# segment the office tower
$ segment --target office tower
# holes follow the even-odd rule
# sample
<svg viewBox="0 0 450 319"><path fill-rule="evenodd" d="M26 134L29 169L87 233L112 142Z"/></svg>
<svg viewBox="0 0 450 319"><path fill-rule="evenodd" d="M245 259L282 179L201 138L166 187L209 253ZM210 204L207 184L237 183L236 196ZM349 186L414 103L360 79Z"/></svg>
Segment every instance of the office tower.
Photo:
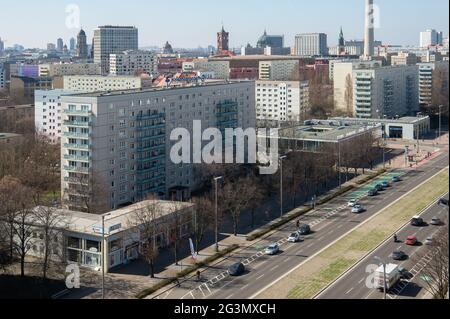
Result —
<svg viewBox="0 0 450 319"><path fill-rule="evenodd" d="M300 121L305 119L305 115L309 108L309 86L308 81L256 81L255 93L257 120L280 121Z"/></svg>
<svg viewBox="0 0 450 319"><path fill-rule="evenodd" d="M57 40L57 51L62 52L64 47L64 44L63 39L59 38Z"/></svg>
<svg viewBox="0 0 450 319"><path fill-rule="evenodd" d="M88 53L87 40L85 32L83 29L81 29L77 36L77 47L76 45L77 51L77 57L84 59L88 58Z"/></svg>
<svg viewBox="0 0 450 319"><path fill-rule="evenodd" d="M251 80L241 82L218 82L187 87L161 88L154 89L92 93L66 96L62 97L63 113L62 158L61 162L62 172L61 180L63 202L69 202L69 206L83 210L79 181L81 179L90 183L89 187L94 187L91 177L101 184L102 191L98 200L107 202L112 209L138 201L150 194L154 194L168 198L188 198L191 191L196 189L200 184L198 165L188 163L178 164L173 163L170 156L172 146L179 142L169 140L173 129L180 128L188 129L192 137L194 120L200 120L203 129L214 127L220 129L240 127L244 129L256 126L255 99L255 84Z"/></svg>
<svg viewBox="0 0 450 319"><path fill-rule="evenodd" d="M76 42L75 38L71 38L70 41L70 51L74 51L76 46Z"/></svg>
<svg viewBox="0 0 450 319"><path fill-rule="evenodd" d="M217 53L219 54L224 52L229 51L229 33L225 31L223 25L221 31L217 33Z"/></svg>
<svg viewBox="0 0 450 319"><path fill-rule="evenodd" d="M365 0L365 29L364 58L368 60L371 59L374 55L374 15L373 0Z"/></svg>
<svg viewBox="0 0 450 319"><path fill-rule="evenodd" d="M109 73L109 62L110 54L119 54L129 50L138 50L138 29L130 26L101 26L96 30L94 32L94 63L100 63L102 67L102 71L105 75Z"/></svg>
<svg viewBox="0 0 450 319"><path fill-rule="evenodd" d="M327 39L327 35L323 33L307 33L303 34L300 34L295 37L295 54L301 56L324 56L328 54Z"/></svg>
<svg viewBox="0 0 450 319"><path fill-rule="evenodd" d="M425 48L429 48L427 47L438 45L443 45L443 34L442 32L438 32L434 29L429 29L425 31L420 33L420 47Z"/></svg>
<svg viewBox="0 0 450 319"><path fill-rule="evenodd" d="M129 50L119 54L111 54L110 57L110 67L109 65L111 75L134 75L141 72L156 76L158 67L157 58L153 52L140 50L134 51Z"/></svg>

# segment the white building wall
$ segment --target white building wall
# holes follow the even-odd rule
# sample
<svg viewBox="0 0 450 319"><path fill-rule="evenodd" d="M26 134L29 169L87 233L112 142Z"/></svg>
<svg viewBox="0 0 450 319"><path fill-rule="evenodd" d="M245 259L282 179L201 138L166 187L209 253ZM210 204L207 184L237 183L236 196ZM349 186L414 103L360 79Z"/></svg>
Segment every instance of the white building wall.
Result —
<svg viewBox="0 0 450 319"><path fill-rule="evenodd" d="M109 60L110 66L110 75L134 75L138 71L142 71L151 75L154 77L157 76L158 60L155 54L149 51L138 50L136 51L126 51L120 54L111 54Z"/></svg>
<svg viewBox="0 0 450 319"><path fill-rule="evenodd" d="M64 89L77 92L88 92L107 91L124 90L135 89L143 87L142 81L141 77L135 76L64 76Z"/></svg>

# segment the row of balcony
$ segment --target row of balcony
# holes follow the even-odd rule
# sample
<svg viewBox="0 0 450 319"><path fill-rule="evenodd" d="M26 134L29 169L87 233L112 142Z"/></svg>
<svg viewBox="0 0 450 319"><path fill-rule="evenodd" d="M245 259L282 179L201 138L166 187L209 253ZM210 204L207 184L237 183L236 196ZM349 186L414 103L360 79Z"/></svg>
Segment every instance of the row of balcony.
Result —
<svg viewBox="0 0 450 319"><path fill-rule="evenodd" d="M81 161L88 162L93 158L90 156L83 156L75 155L65 154L63 157L68 160Z"/></svg>

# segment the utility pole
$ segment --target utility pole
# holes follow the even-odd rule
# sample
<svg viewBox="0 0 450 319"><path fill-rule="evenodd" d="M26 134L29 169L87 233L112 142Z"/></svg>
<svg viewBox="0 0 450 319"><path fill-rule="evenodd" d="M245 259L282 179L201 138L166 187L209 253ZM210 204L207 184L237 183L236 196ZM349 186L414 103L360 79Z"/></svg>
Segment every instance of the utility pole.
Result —
<svg viewBox="0 0 450 319"><path fill-rule="evenodd" d="M102 257L101 261L102 273L102 299L105 299L105 255L106 251L105 238L105 217L111 215L109 212L108 214L104 214L101 216L102 220L102 236L101 253Z"/></svg>
<svg viewBox="0 0 450 319"><path fill-rule="evenodd" d="M441 110L443 106L444 105L440 105L439 108L439 134L438 138L440 142L441 138L441 113L442 115Z"/></svg>

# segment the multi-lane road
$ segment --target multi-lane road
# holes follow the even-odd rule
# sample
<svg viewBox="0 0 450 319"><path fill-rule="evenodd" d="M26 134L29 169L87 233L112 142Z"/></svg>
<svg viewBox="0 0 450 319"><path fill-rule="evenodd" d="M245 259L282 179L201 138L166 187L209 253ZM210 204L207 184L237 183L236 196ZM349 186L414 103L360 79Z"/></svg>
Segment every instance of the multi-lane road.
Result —
<svg viewBox="0 0 450 319"><path fill-rule="evenodd" d="M436 217L440 219L444 222L448 222L448 207L439 206L436 202L428 208L427 207L421 215L427 225L422 227L416 227L412 226L408 223L397 233L398 237L398 242L394 242L394 239L389 239L383 244L368 255L343 276L333 283L315 298L322 299L376 299L383 298L383 293L370 287L374 278L371 275L372 266L378 264L374 256L381 258L384 262L396 264L410 272L406 278L399 281L398 284L388 291L387 297L392 299L397 298L417 298L424 294L425 290L421 288L420 277L421 271L426 265L429 260L424 242L429 237L435 236L440 231L442 231L443 223L439 226L433 226L430 222L432 218ZM406 253L407 257L404 261L395 261L389 257L396 249ZM416 236L419 242L416 246L408 246L403 243L407 236ZM448 193L446 197L448 200Z"/></svg>
<svg viewBox="0 0 450 319"><path fill-rule="evenodd" d="M437 173L448 165L449 157L446 151L415 170L397 170L386 176L381 177L360 189L335 199L302 217L301 221L312 226L312 234L304 237L302 243L287 243L287 236L297 229L294 221L282 227L277 231L253 245L233 254L222 261L207 268L202 274L202 282L197 282L194 278L181 282L180 286L169 289L152 296L153 298L168 299L203 299L207 298L220 299L247 299L252 298L278 280L300 265L343 235L349 232L366 220ZM369 188L382 180L390 179L394 175L401 175L402 181L389 188L376 197L371 198L365 197L360 201L364 206L366 210L363 214L352 214L347 206L348 199L364 195ZM230 265L237 262L243 262L246 266L247 271L244 275L237 277L228 276L227 270ZM264 256L263 251L266 246L277 241L280 245L281 252L274 256Z"/></svg>

